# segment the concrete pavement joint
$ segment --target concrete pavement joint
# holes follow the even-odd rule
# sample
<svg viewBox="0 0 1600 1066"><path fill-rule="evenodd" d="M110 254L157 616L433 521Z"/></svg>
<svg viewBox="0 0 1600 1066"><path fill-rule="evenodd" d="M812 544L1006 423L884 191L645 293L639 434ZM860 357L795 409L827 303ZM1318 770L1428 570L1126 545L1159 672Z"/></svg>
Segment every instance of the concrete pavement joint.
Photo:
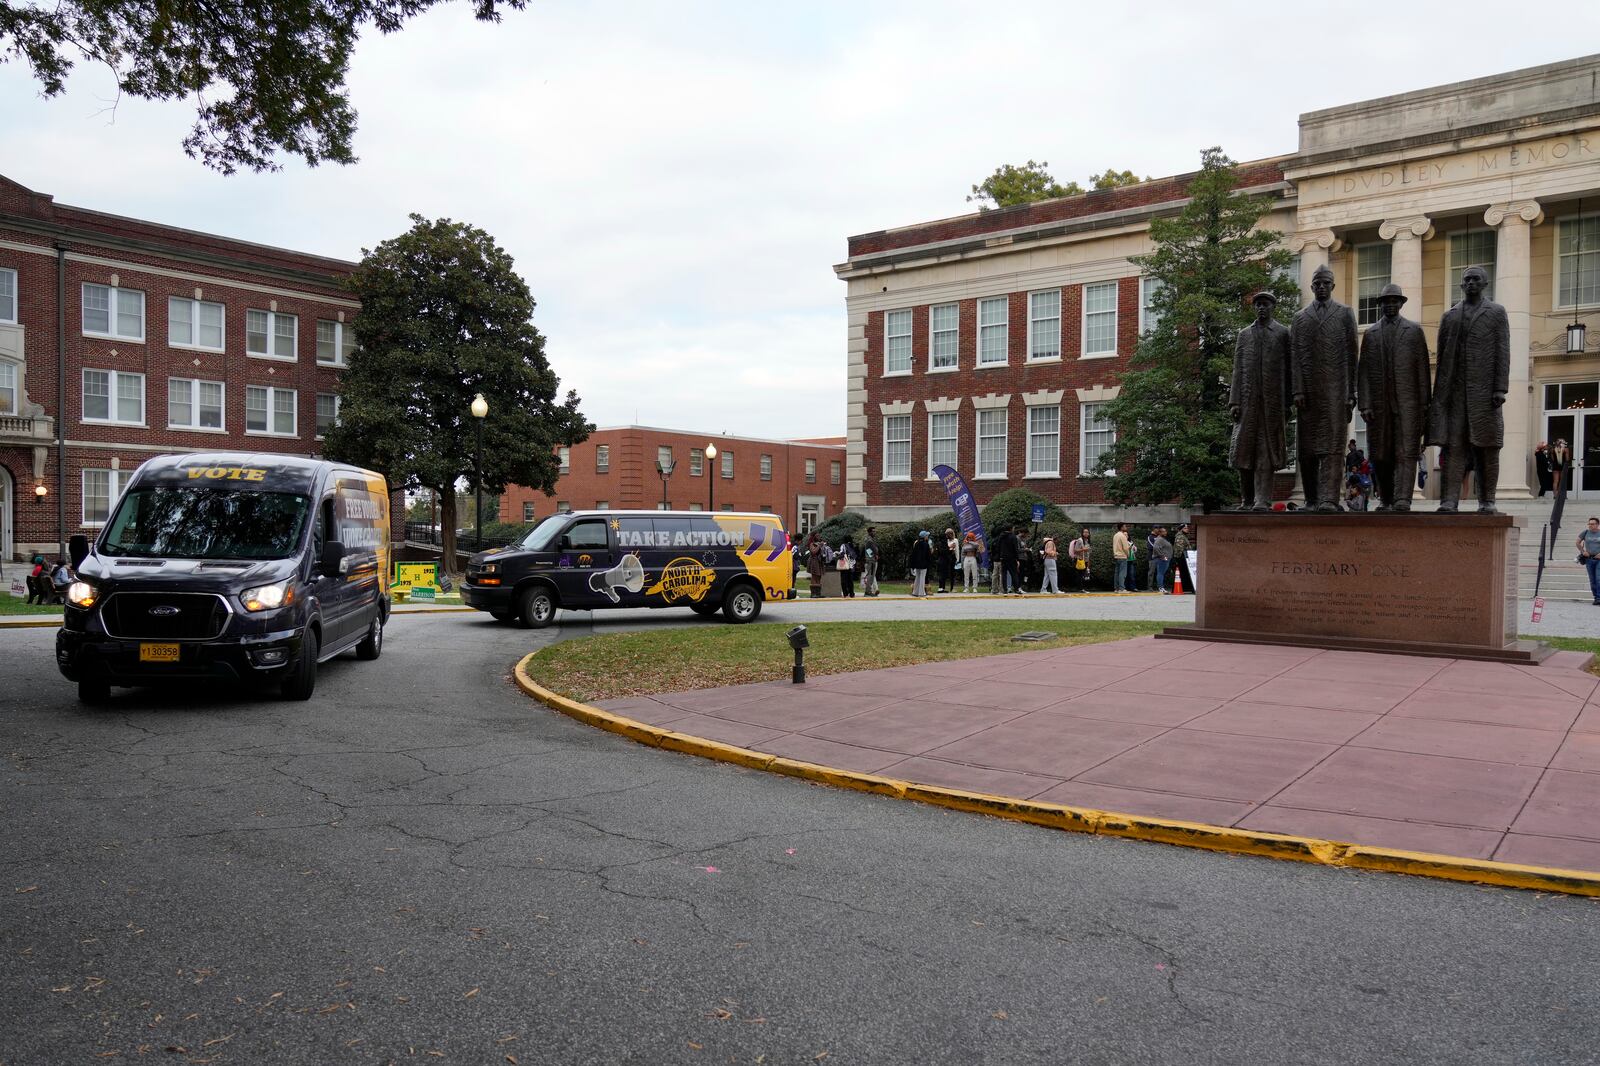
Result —
<svg viewBox="0 0 1600 1066"><path fill-rule="evenodd" d="M1600 897L1600 872L1557 869L1353 844L1310 837L1262 832L1200 823L1147 817L999 796L913 782L808 763L675 732L650 725L564 697L539 685L526 670L533 652L517 661L513 676L520 689L543 704L580 721L646 745L838 787L1063 830L1345 868L1385 872L1576 895Z"/></svg>

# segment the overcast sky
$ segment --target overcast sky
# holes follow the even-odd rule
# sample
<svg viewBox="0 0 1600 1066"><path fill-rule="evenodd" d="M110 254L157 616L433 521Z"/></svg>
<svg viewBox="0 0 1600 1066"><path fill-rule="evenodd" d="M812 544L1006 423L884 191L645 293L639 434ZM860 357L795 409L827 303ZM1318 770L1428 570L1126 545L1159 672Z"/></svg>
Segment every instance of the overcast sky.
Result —
<svg viewBox="0 0 1600 1066"><path fill-rule="evenodd" d="M552 364L599 425L633 423L761 436L842 435L845 421L845 289L830 268L845 258L848 235L965 213L969 188L1002 162L1046 161L1062 182L1113 166L1156 177L1195 169L1201 148L1218 144L1239 160L1293 152L1301 112L1577 56L1600 40L1600 5L1563 2L1323 5L1017 2L991 7L939 2L771 4L536 1L497 27L472 21L464 3L430 13L398 34L360 42L349 86L360 117L356 165L219 177L181 153L191 108L123 100L113 118L101 113L112 86L105 70L83 66L65 96L43 102L24 66L0 64L0 173L66 203L348 259L406 228L410 211L481 225L511 252L534 293Z"/></svg>

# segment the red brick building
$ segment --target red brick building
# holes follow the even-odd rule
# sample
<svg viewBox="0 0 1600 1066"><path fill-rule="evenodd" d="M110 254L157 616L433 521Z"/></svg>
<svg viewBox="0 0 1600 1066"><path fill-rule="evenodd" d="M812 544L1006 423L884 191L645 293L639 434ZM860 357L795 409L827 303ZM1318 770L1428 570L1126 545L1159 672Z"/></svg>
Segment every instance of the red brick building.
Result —
<svg viewBox="0 0 1600 1066"><path fill-rule="evenodd" d="M686 432L639 426L597 429L584 443L562 451L562 475L553 495L514 485L501 496L499 521L514 523L532 522L561 510L620 509L728 510L778 513L791 531L806 531L844 509L844 439L772 440ZM658 463L673 469L664 486Z"/></svg>
<svg viewBox="0 0 1600 1066"><path fill-rule="evenodd" d="M0 176L0 557L9 560L38 550L52 555L69 535L99 528L126 480L151 454L232 448L315 456L319 450L319 429L336 416L338 375L354 344L350 325L358 305L340 286L355 264L55 203L54 199Z"/></svg>

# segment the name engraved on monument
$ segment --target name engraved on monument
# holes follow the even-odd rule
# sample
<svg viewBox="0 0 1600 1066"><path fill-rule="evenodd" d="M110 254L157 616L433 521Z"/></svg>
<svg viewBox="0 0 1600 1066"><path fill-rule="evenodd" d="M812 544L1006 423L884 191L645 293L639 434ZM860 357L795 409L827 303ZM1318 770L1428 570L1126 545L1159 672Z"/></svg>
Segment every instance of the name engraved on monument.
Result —
<svg viewBox="0 0 1600 1066"><path fill-rule="evenodd" d="M1203 625L1222 629L1438 643L1476 644L1494 632L1501 612L1490 597L1471 594L1476 582L1451 579L1484 567L1494 551L1490 536L1475 532L1439 530L1433 534L1399 537L1380 535L1377 529L1303 523L1290 519L1264 532L1220 528L1209 531L1218 548L1232 546L1234 550L1203 551L1208 573Z"/></svg>

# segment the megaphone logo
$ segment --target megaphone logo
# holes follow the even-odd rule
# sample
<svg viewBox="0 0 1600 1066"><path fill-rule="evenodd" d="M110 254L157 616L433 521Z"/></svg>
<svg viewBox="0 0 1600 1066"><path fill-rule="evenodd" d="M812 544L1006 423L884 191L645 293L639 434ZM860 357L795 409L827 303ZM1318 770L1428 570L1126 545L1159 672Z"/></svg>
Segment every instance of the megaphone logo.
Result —
<svg viewBox="0 0 1600 1066"><path fill-rule="evenodd" d="M625 555L617 565L608 571L592 573L589 584L593 591L604 593L614 605L621 601L617 589L623 589L635 593L640 592L644 585L645 574L639 559L634 555Z"/></svg>

